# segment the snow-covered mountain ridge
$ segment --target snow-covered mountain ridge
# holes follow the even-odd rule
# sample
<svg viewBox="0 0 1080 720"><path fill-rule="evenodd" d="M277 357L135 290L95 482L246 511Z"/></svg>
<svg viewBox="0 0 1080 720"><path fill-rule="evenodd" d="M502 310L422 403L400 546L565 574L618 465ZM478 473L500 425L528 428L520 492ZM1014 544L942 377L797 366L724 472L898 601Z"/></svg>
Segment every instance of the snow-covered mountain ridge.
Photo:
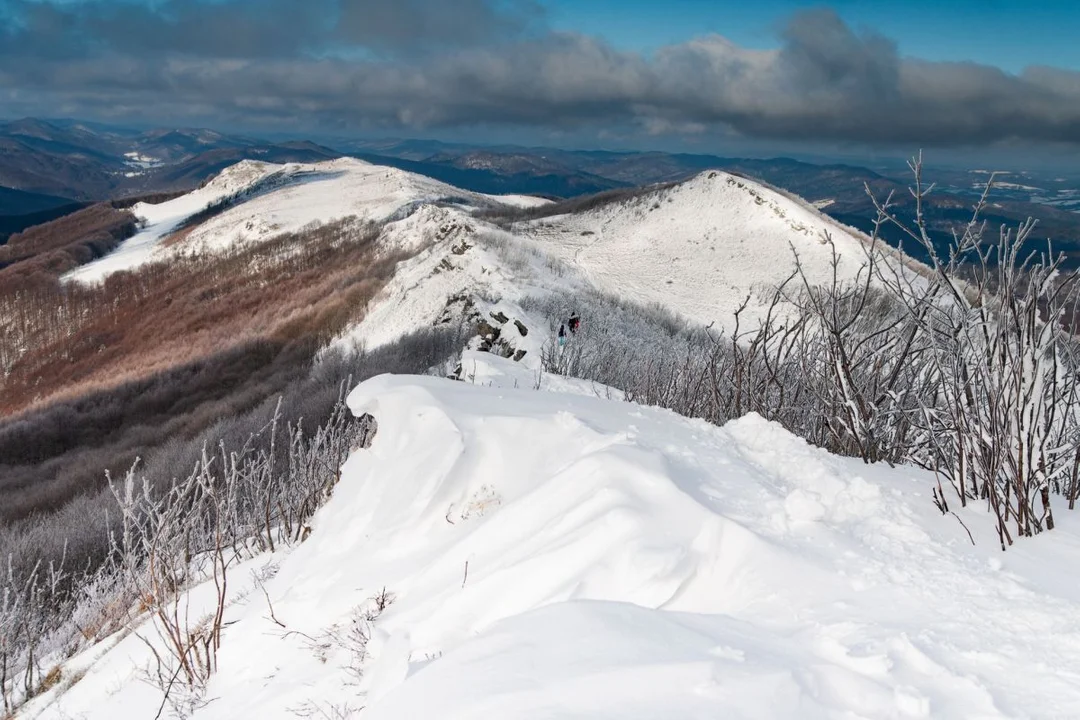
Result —
<svg viewBox="0 0 1080 720"><path fill-rule="evenodd" d="M348 398L353 414L374 417L378 428L370 447L356 447L302 542L233 567L217 668L188 714L194 719L231 718L570 718L1069 718L1080 704L1074 668L1080 666L1080 585L1063 572L1080 553L1080 522L1062 511L1053 534L1024 539L1002 556L981 502L943 514L932 503L933 473L833 456L752 413L719 426L623 401L620 390L546 372L540 358L554 343L551 319L535 309L536 297L568 297L593 289L641 304L655 303L701 324L723 323L750 291L788 278L797 254L809 283L852 278L862 269L866 241L805 204L737 176L712 171L583 210L509 222L518 209L545 201L469 194L418 176L350 160L307 166L239 165L176 205L143 207L150 259L182 251L210 254L352 215L378 224L380 246L407 256L355 324L328 347L382 347L413 331L463 321L475 335L452 374L456 379L383 375L359 385ZM147 681L155 641L153 619L60 662L61 676L79 681L47 690L20 711L20 717L144 718L162 708L160 688ZM189 588L183 605L193 619L209 611L212 587ZM228 205L197 224L188 219L225 197Z"/></svg>
<svg viewBox="0 0 1080 720"><path fill-rule="evenodd" d="M773 287L792 274L797 256L812 284L832 279L833 249L837 252L839 278L852 279L865 262L866 238L805 204L747 179L719 171L707 171L676 185L663 186L589 210L512 224L513 240L560 261L585 284L644 304L658 303L702 324L729 325L732 311L755 290ZM524 196L489 196L462 190L422 176L350 158L308 165L276 165L248 161L228 169L200 190L161 205L137 205L134 213L145 221L144 229L112 253L69 274L68 279L95 282L118 270L131 269L151 260L167 260L171 253L211 253L348 217L388 224L384 233L390 245L417 247L439 235L438 227L452 214L455 222L487 236L504 232L492 223L470 215L473 209L540 207L549 201ZM216 203L225 207L190 227L190 218ZM751 320L763 311L755 297L743 318Z"/></svg>
<svg viewBox="0 0 1080 720"><path fill-rule="evenodd" d="M418 329L463 324L475 335L450 375L455 378L383 376L362 383L348 398L354 416L373 416L378 427L372 446L354 449L330 497L299 542L232 567L217 669L186 711L190 718L525 718L538 720L692 718L1070 718L1080 706L1080 691L1069 668L1080 666L1080 585L1062 572L1080 553L1080 525L1072 513L1058 513L1054 534L1026 538L1003 556L980 501L942 515L931 500L933 473L835 457L753 414L719 426L624 402L620 390L547 372L540 358L554 348L552 317L538 310L537 298L582 297L591 290L723 327L748 293L785 281L798 257L809 284L852 279L863 269L866 240L798 201L738 176L713 172L563 214L521 212L547 201L466 193L426 178L355 161L308 165L243 163L183 199L136 210L148 225L131 246L103 259L81 282L173 253L213 254L301 230L313 223L355 217L378 226L378 246L405 258L352 325L326 348L380 348ZM158 641L153 621L142 615L129 630L55 663L64 682L32 699L16 717L132 719L155 716L163 701L147 670ZM211 583L186 589L185 613L197 620L213 608Z"/></svg>
<svg viewBox="0 0 1080 720"><path fill-rule="evenodd" d="M978 542L973 546L962 524L937 513L925 497L931 478L918 470L872 466L834 457L752 415L719 428L664 411L596 397L596 387L561 378L563 392L538 392L519 385L528 376L520 364L481 352L466 359L481 366L487 387L435 378L382 376L357 387L348 400L354 413L375 415L380 425L370 448L353 453L331 501L318 513L305 543L234 569L219 666L193 718L288 718L304 712L385 720L425 718L753 718L1065 718L1080 701L1080 692L1066 670L1080 662L1077 585L1054 571L1055 564L1080 545L1080 529L1069 516L1050 547L1042 537L1001 556L973 509L960 511ZM26 707L25 717L152 718L161 696L138 678L150 650L133 635L68 661L66 672L86 674L59 698L49 692ZM371 623L361 658L342 638L356 614L385 589L394 599ZM198 588L191 594L195 616L206 594Z"/></svg>
<svg viewBox="0 0 1080 720"><path fill-rule="evenodd" d="M348 217L383 223L397 214L404 215L422 203L455 202L484 206L501 203L513 206L531 205L545 202L535 198L512 196L497 197L468 192L419 175L350 158L344 158L319 163L278 165L256 161L245 161L226 169L203 187L177 199L156 205L139 203L132 210L143 223L143 229L111 253L68 274L65 279L96 283L116 271L130 270L153 260L167 260L172 253L219 252L241 243L256 242L301 229L312 224L324 224ZM177 232L191 217L220 204L221 211L190 228Z"/></svg>

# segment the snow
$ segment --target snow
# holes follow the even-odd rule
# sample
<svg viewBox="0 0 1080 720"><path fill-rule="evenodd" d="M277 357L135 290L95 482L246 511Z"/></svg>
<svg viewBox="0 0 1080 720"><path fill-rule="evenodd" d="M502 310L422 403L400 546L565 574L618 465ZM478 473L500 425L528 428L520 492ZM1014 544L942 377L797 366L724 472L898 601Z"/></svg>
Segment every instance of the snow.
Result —
<svg viewBox="0 0 1080 720"><path fill-rule="evenodd" d="M1080 707L1080 583L1067 571L1080 557L1080 524L1070 513L1058 512L1058 529L1000 552L981 506L942 517L929 499L934 477L914 468L873 466L827 454L753 414L720 427L623 402L617 390L541 372L539 357L550 334L521 307L526 296L595 286L641 302L655 301L701 322L724 319L754 285L780 282L791 272L793 245L813 281L831 278L831 250L819 238L828 229L841 256L841 277L852 277L861 264L863 239L796 200L719 171L621 204L524 224L508 234L470 216L467 208L494 200L396 170L345 160L309 165L244 164L228 170L200 191L159 206L138 206L148 226L96 276L166 253L159 240L213 200L247 193L237 205L192 231L183 242L211 251L351 214L383 222L379 243L413 253L338 345L381 346L413 330L469 317L497 322L510 349L526 352L518 363L470 348L461 357L463 383L430 377L382 376L361 384L348 398L354 414L373 413L380 428L371 449L355 451L306 542L234 568L218 670L194 719L360 717L376 720L530 718L549 720L679 718L1064 718ZM87 672L72 688L35 698L21 716L123 720L154 717L162 696L143 679L151 653L137 634L89 649L66 663L64 677ZM341 638L385 587L395 601L373 622L363 659ZM210 589L199 585L188 596L193 618L208 606ZM495 198L521 207L535 198Z"/></svg>
<svg viewBox="0 0 1080 720"><path fill-rule="evenodd" d="M530 292L560 292L570 287L594 287L644 304L659 303L693 321L731 329L734 309L756 290L766 291L787 279L794 269L796 252L811 282L822 283L832 278L832 247L839 253L839 277L852 280L865 262L865 237L825 216L814 207L746 179L718 171L705 172L680 184L584 212L516 224L511 235L470 214L472 208L501 204L512 207L537 207L549 201L529 196L491 196L462 190L426 177L349 158L318 163L276 165L248 160L227 170L201 190L159 205L138 204L134 210L147 226L109 255L69 273L64 279L98 283L111 273L176 255L214 253L351 216L382 225L381 243L419 253L369 309L370 318L341 341L374 346L433 323L453 294L483 292L514 303ZM496 236L536 257L532 268L512 267L480 246L457 259L448 250L463 237ZM234 202L220 213L178 234L175 229L194 214L223 198ZM742 317L746 329L765 313L764 301L755 296ZM437 268L446 259L451 267Z"/></svg>
<svg viewBox="0 0 1080 720"><path fill-rule="evenodd" d="M812 284L832 280L831 251L823 238L828 231L840 256L840 279L852 279L865 262L865 236L832 220L812 207L746 179L719 171L707 171L673 187L661 189L631 200L606 205L589 212L541 219L514 229L544 246L550 253L581 270L593 285L645 304L658 302L700 323L731 327L733 310L756 288L768 288L784 281L794 269L796 252ZM755 301L748 309L743 321L763 316L764 308Z"/></svg>
<svg viewBox="0 0 1080 720"><path fill-rule="evenodd" d="M581 214L557 216L515 225L509 232L491 226L460 208L424 206L408 217L387 223L380 240L385 246L419 253L399 266L392 280L369 306L364 319L336 341L335 345L377 347L446 318L448 298L467 296L487 313L496 310L548 336L545 318L527 317L519 307L525 297L595 288L643 304L658 303L691 320L731 330L734 309L754 291L766 291L788 279L794 268L796 251L812 283L832 280L832 247L822 240L827 230L840 257L839 274L841 281L854 279L865 263L864 238L800 202L738 177L710 171L677 186ZM752 329L767 307L755 296L743 316L743 329ZM543 347L534 334L523 347L534 360Z"/></svg>
<svg viewBox="0 0 1080 720"><path fill-rule="evenodd" d="M509 195L482 195L492 201L501 204L519 208L533 208L540 207L553 203L549 199L528 195L507 194Z"/></svg>
<svg viewBox="0 0 1080 720"><path fill-rule="evenodd" d="M142 154L136 151L124 153L126 160L126 164L143 169L148 169L157 167L162 164L159 159L151 156ZM125 174L125 176L130 177L134 175Z"/></svg>
<svg viewBox="0 0 1080 720"><path fill-rule="evenodd" d="M753 414L720 427L599 396L604 390L561 377L563 393L521 388L522 364L476 353L485 385L423 377L381 376L358 386L348 399L354 413L371 412L380 424L373 445L350 456L332 499L317 513L309 540L268 560L278 568L262 592L248 592L228 609L219 669L195 718L294 718L299 710L361 708L369 720L532 718L559 720L582 718L1064 718L1080 707L1080 582L1067 572L1080 551L1080 525L1064 512L1057 530L998 552L982 507L959 511L977 545L955 517L939 515L928 498L933 476L915 469L871 466L827 454ZM63 696L36 699L26 717L152 718L161 697L136 678L148 651L130 638L103 654L88 675ZM342 645L309 641L335 636L384 587L396 599L374 622L359 681L347 669L353 659Z"/></svg>
<svg viewBox="0 0 1080 720"><path fill-rule="evenodd" d="M342 158L317 164L285 166L291 179L272 191L257 196L228 210L195 229L185 241L185 247L218 250L242 242L262 239L298 230L312 223L325 223L351 216L376 222L382 222L407 215L422 205L448 201L479 205L496 204L498 197L468 192L423 176L350 158ZM524 201L515 195L508 202L516 207Z"/></svg>
<svg viewBox="0 0 1080 720"><path fill-rule="evenodd" d="M1043 191L1043 188L1016 183L994 181L993 189L1019 190L1037 192ZM986 183L974 183L972 187L978 190L985 190L986 186Z"/></svg>
<svg viewBox="0 0 1080 720"><path fill-rule="evenodd" d="M509 319L501 324L503 335L517 349L526 350L526 366L537 369L544 344L550 340L545 318L530 317L518 304L524 297L534 294L565 291L586 286L585 281L571 272L565 278L555 275L539 255L525 256L533 262L513 268L489 246L486 239L498 234L515 249L523 241L484 225L457 208L425 206L407 218L386 224L380 240L384 246L418 253L397 267L395 275L370 305L361 322L348 330L332 344L333 348L356 347L374 348L390 343L415 330L463 319L462 302L451 302L455 298L467 298L471 312L491 322L492 313L501 313ZM534 331L523 337L516 328L515 319Z"/></svg>
<svg viewBox="0 0 1080 720"><path fill-rule="evenodd" d="M465 191L427 177L350 158L309 164L291 163L282 165L248 160L226 169L202 189L158 205L138 203L132 211L146 223L145 228L110 254L64 275L64 279L90 283L100 282L111 273L132 269L150 261L167 259L172 254L220 252L245 242L256 242L299 230L314 223L327 223L349 217L381 223L412 212L426 204L458 203L475 208L503 204L518 208L546 204L546 199L516 195L503 197ZM191 229L174 243L163 244L181 223L213 203L237 196L237 203Z"/></svg>
<svg viewBox="0 0 1080 720"><path fill-rule="evenodd" d="M101 282L112 273L136 268L155 259L161 243L183 222L206 207L251 185L275 171L278 166L254 161L244 161L225 170L205 186L185 195L160 204L138 203L131 210L142 224L140 231L103 257L73 270L62 277L63 281L76 281L89 284Z"/></svg>

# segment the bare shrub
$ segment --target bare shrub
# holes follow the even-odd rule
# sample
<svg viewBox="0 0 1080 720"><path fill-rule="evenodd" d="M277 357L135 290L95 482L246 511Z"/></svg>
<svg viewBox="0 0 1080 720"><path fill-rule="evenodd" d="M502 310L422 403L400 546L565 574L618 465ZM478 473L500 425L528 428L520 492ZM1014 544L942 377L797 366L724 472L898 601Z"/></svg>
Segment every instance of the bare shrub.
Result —
<svg viewBox="0 0 1080 720"><path fill-rule="evenodd" d="M1070 509L1075 506L1080 449L1076 316L1080 295L1076 274L1062 273L1063 256L1048 249L1041 253L1022 251L1036 225L1031 219L1014 229L1001 227L996 239L988 237L981 216L994 183L992 176L968 223L956 232L947 258L937 252L921 209L932 188L923 182L921 157L910 163L914 178L915 222L909 225L893 214L891 198L875 201L879 213L878 224L898 227L929 256L932 272L925 282L912 282L887 262L880 267L883 283L907 312L912 333L920 337L926 349L922 363L934 389L909 416L924 441L908 453L910 459L938 472L952 486L961 505L976 499L984 500L994 516L1002 549L1017 536L1028 536L1054 528L1050 493L1067 495ZM948 512L947 498L937 492L939 509Z"/></svg>
<svg viewBox="0 0 1080 720"><path fill-rule="evenodd" d="M526 276L538 265L558 277L566 276L569 271L565 263L546 252L531 240L500 231L479 232L475 237L480 245L496 253L503 262L510 270Z"/></svg>
<svg viewBox="0 0 1080 720"><path fill-rule="evenodd" d="M364 379L387 372L422 373L460 352L468 334L455 327L441 327L420 331L372 352L330 352L279 395L265 398L256 408L227 417L189 439L177 439L161 447L115 485L120 502L113 493L81 496L55 514L5 526L0 523L0 555L8 558L8 571L0 580L0 672L4 677L4 698L12 707L31 695L41 679L41 657L61 657L130 625L134 613L150 612L156 620L148 640L158 652L148 674L176 712L188 712L200 702L202 686L213 670L221 640L221 611L229 599L226 572L237 559L305 540L312 516L331 495L344 459L359 443L364 424L353 418L343 403L343 391ZM187 616L182 591L194 582L215 581L217 606L207 617ZM67 545L77 541L86 559L76 563L66 556ZM385 591L372 600L372 608L385 608L393 596Z"/></svg>
<svg viewBox="0 0 1080 720"><path fill-rule="evenodd" d="M99 562L102 539L97 530L73 535L65 528L98 528L108 500L102 498L104 472L122 473L137 456L167 445L186 442L223 418L241 416L303 378L317 348L363 313L367 301L391 273L397 259L373 246L373 229L345 222L231 254L220 260L185 260L169 271L157 265L111 280L100 288L66 287L64 295L35 306L41 298L21 297L19 306L28 318L49 318L47 322L25 326L51 332L5 335L0 345L24 353L13 372L0 381L0 404L12 409L31 399L37 406L0 421L0 549L12 546L2 540L19 523L19 537L39 536L45 557L59 555L59 538L70 538L69 559L78 562ZM336 398L338 379L331 390L316 393L322 408L306 415L317 424ZM83 499L71 507L93 512L94 522L77 521L67 505L75 496ZM428 353L438 344L415 339L406 351ZM62 388L50 404L40 398Z"/></svg>
<svg viewBox="0 0 1080 720"><path fill-rule="evenodd" d="M624 390L626 398L719 423L752 411L833 452L862 458L865 462L914 463L937 473L962 505L980 499L990 509L1003 550L1017 538L1054 528L1051 495L1062 494L1072 509L1080 492L1080 351L1076 335L1080 289L1076 275L1063 272L1061 255L1024 252L1035 225L1033 220L989 237L981 217L987 194L975 205L970 220L956 231L948 256L939 255L919 209L931 188L923 185L921 160L912 161L916 220L911 226L892 213L892 199L875 200L879 212L862 271L855 278L842 278L834 245L832 280L822 285L811 285L798 262L793 275L763 296L767 311L753 327L741 322L747 303L735 311L733 332L695 331L645 309L587 292L560 299L533 299L522 304L549 317L553 330L575 309L583 318L582 330L569 336L564 348L550 342L544 352L545 369L598 381ZM916 268L881 243L881 232L887 226L898 228L930 258L930 268ZM950 502L941 487L934 487L935 504L947 514Z"/></svg>

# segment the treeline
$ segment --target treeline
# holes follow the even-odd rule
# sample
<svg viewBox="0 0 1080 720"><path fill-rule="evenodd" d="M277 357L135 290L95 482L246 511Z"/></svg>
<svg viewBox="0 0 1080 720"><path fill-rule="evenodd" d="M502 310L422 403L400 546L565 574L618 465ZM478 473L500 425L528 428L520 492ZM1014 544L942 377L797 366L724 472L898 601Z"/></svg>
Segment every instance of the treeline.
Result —
<svg viewBox="0 0 1080 720"><path fill-rule="evenodd" d="M101 285L89 287L74 283L0 294L0 321L5 327L4 343L0 344L0 414L13 414L62 392L69 396L188 363L245 342L274 338L287 342L310 334L326 339L357 314L390 274L400 256L380 252L375 242L379 229L350 219L209 255L177 255L170 260L111 275Z"/></svg>
<svg viewBox="0 0 1080 720"><path fill-rule="evenodd" d="M78 203L74 203L43 210L39 210L24 214L0 214L0 246L4 245L12 235L80 210L86 207L86 203Z"/></svg>
<svg viewBox="0 0 1080 720"><path fill-rule="evenodd" d="M106 254L135 233L138 227L136 218L129 210L116 208L111 203L100 203L48 222L34 226L11 236L6 244L0 247L0 286L6 294L22 288L53 284L60 275Z"/></svg>
<svg viewBox="0 0 1080 720"><path fill-rule="evenodd" d="M145 546L122 546L119 521L143 522L163 503L181 493L186 540L205 548L208 538L190 534L212 514L224 511L216 483L227 483L235 552L255 552L255 544L241 547L240 536L260 546L297 542L301 525L320 504L355 433L340 394L356 382L382 372L421 373L459 354L465 337L456 327L420 332L369 355L329 354L312 364L317 352L359 318L404 255L379 247L379 227L349 219L210 255L185 255L108 277L100 286L34 284L0 296L1 344L0 413L0 494L0 693L5 711L56 681L44 666L131 621L123 598L147 578ZM133 465L141 510L119 500L105 478L123 478Z"/></svg>

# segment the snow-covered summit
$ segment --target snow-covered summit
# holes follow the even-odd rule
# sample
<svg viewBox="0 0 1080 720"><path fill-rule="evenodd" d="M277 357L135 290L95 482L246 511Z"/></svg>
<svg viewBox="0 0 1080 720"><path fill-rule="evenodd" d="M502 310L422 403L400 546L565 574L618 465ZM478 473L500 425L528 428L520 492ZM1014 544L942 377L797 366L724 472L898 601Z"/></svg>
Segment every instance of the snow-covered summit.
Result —
<svg viewBox="0 0 1080 720"><path fill-rule="evenodd" d="M282 165L249 159L245 159L232 166L227 167L211 179L201 188L193 192L208 197L223 197L244 190L271 173L283 169Z"/></svg>
<svg viewBox="0 0 1080 720"><path fill-rule="evenodd" d="M804 202L741 177L710 170L681 183L648 190L586 210L512 223L508 229L495 227L457 207L430 207L386 224L382 242L422 251L399 267L395 277L370 307L364 320L343 338L373 347L439 321L449 301L460 296L500 298L502 311L529 323L514 304L529 296L570 293L590 287L642 305L657 304L699 324L731 329L736 308L752 295L742 317L742 329L750 329L765 313L770 290L789 278L798 259L811 283L829 283L833 277L834 249L837 256L837 275L840 282L854 280L867 262L868 238L832 220Z"/></svg>
<svg viewBox="0 0 1080 720"><path fill-rule="evenodd" d="M829 234L839 256L839 277L852 279L866 261L866 237L840 224L807 204L748 179L720 171L705 171L688 180L585 212L542 219L515 229L543 244L552 254L578 266L595 285L642 302L658 302L704 324L727 324L732 311L757 287L767 288L783 281L794 269L797 254L811 283L822 283L832 278L832 250L824 238Z"/></svg>
<svg viewBox="0 0 1080 720"><path fill-rule="evenodd" d="M316 163L289 163L284 165L246 160L226 169L198 190L157 205L139 203L132 210L144 225L141 231L104 257L70 272L64 279L95 283L113 272L128 270L150 261L167 259L170 253L220 251L244 242L255 242L298 230L313 223L323 224L349 217L380 222L408 214L413 209L427 203L447 202L482 207L502 204L515 207L543 204L546 200L521 196L493 196L465 191L421 175L352 158L342 158ZM218 205L217 211L204 220L178 232L194 215Z"/></svg>

